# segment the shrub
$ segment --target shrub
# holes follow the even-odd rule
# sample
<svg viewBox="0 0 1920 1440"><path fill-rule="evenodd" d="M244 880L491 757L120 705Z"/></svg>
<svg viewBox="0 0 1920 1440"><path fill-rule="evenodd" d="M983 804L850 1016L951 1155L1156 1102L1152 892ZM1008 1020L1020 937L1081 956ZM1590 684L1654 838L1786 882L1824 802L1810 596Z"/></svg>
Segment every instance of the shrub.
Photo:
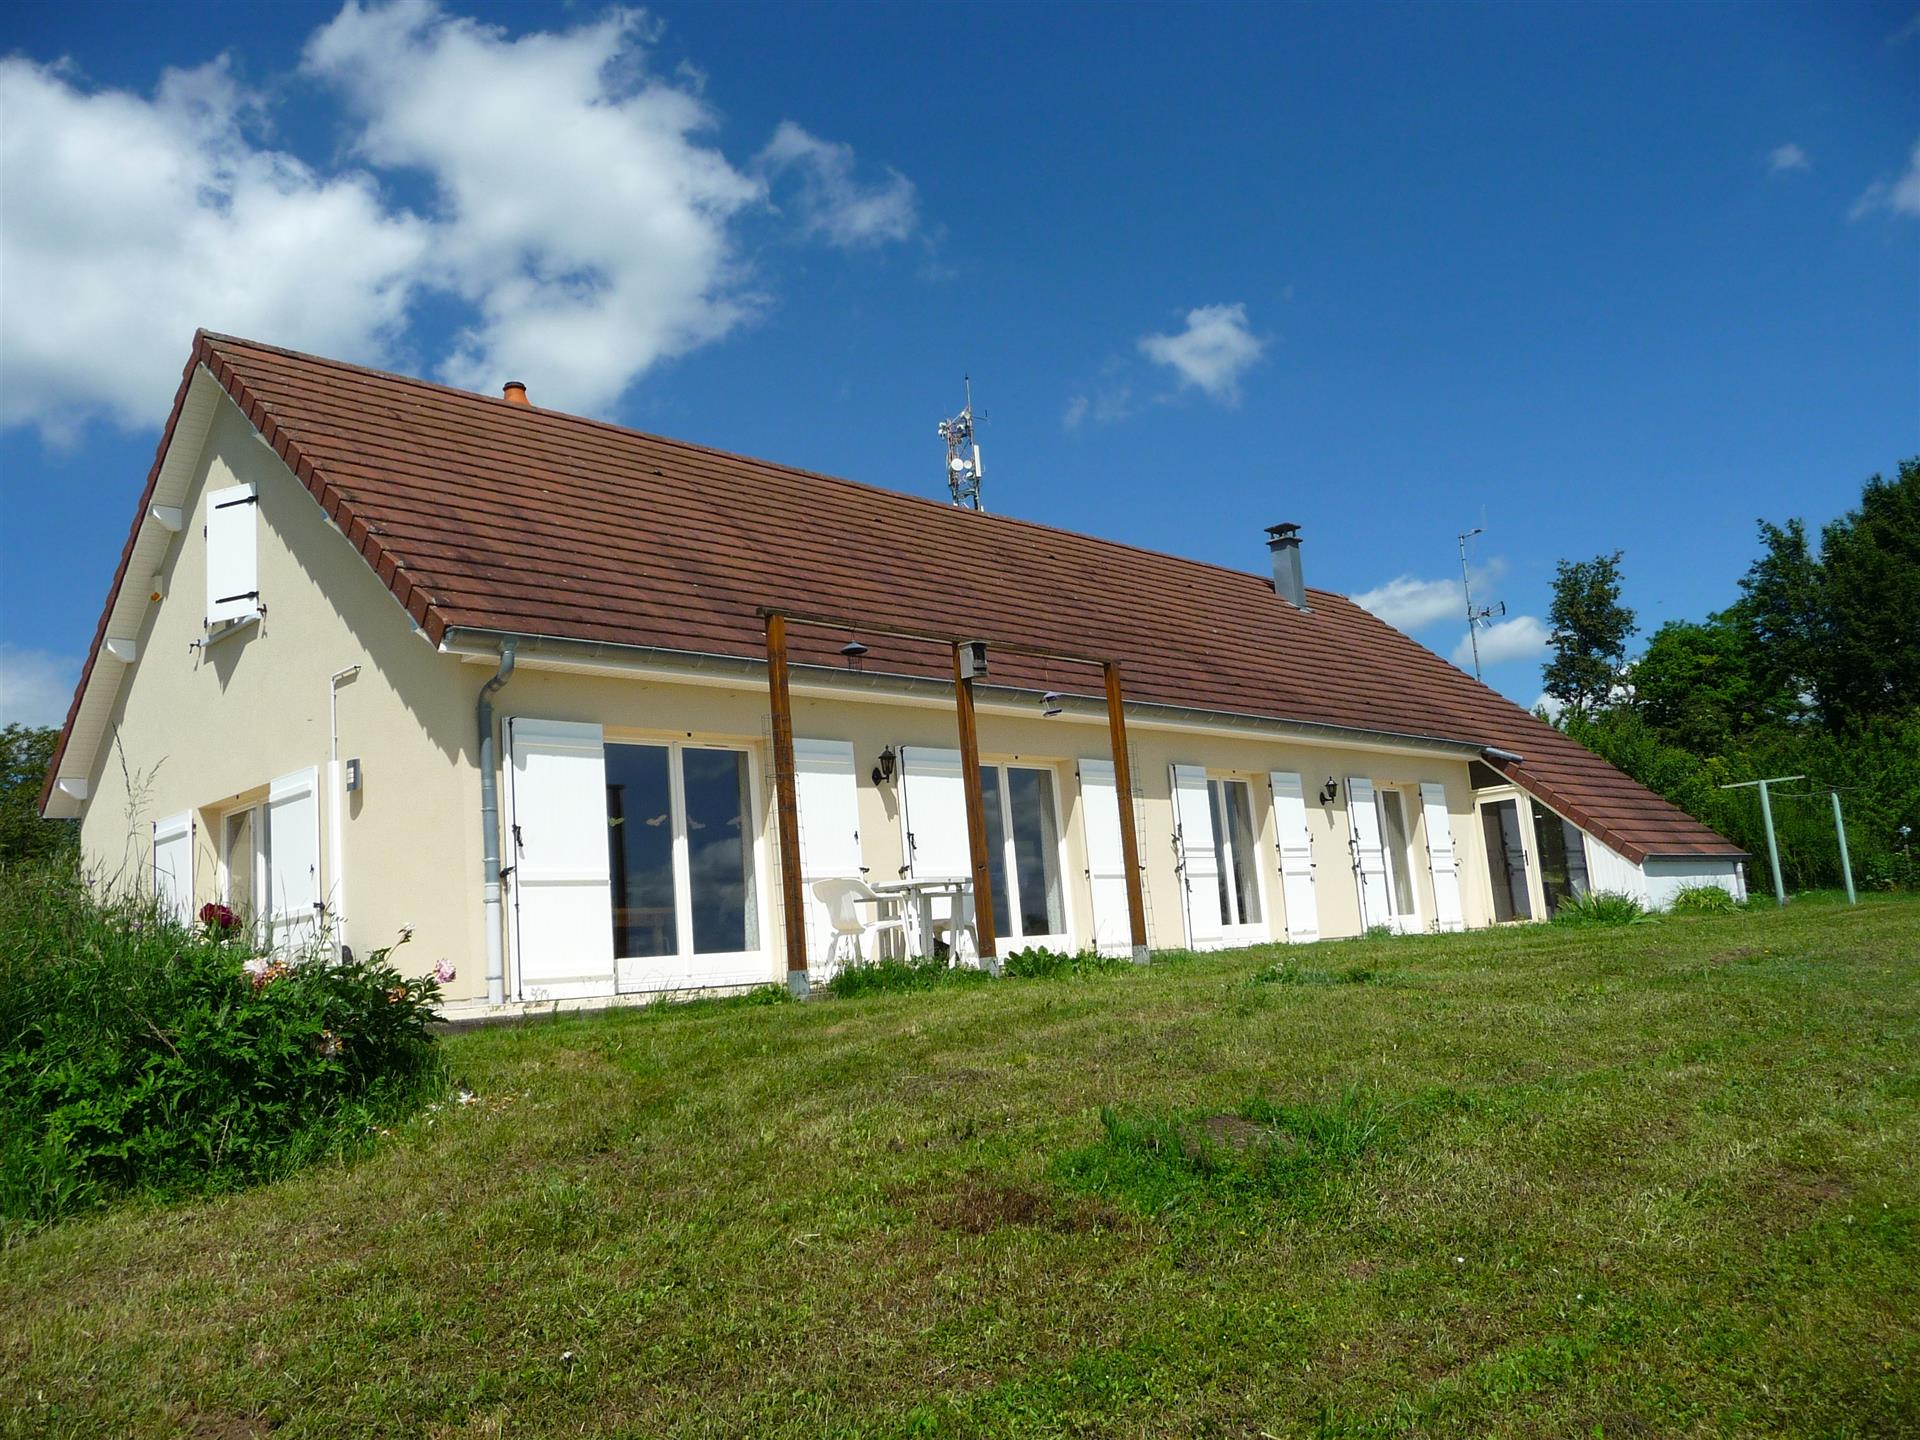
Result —
<svg viewBox="0 0 1920 1440"><path fill-rule="evenodd" d="M1740 905L1729 891L1718 885L1703 885L1683 887L1674 895L1669 908L1673 913L1705 913L1714 914L1731 913L1740 909Z"/></svg>
<svg viewBox="0 0 1920 1440"><path fill-rule="evenodd" d="M984 982L992 978L986 971L967 966L953 966L943 957L924 957L911 959L886 959L845 965L825 984L825 990L838 999L874 994L927 990L939 987Z"/></svg>
<svg viewBox="0 0 1920 1440"><path fill-rule="evenodd" d="M1553 923L1567 925L1600 925L1615 926L1639 923L1650 919L1640 901L1624 892L1596 891L1564 899L1554 912Z"/></svg>
<svg viewBox="0 0 1920 1440"><path fill-rule="evenodd" d="M439 990L434 980L406 980L388 963L389 949L348 964L256 959L238 931L215 925L184 928L145 903L95 903L70 868L10 871L0 885L0 1229L20 1230L130 1194L174 1195L234 1188L367 1143L377 1125L397 1119L445 1083L436 1045L428 1029Z"/></svg>
<svg viewBox="0 0 1920 1440"><path fill-rule="evenodd" d="M1107 973L1133 968L1129 960L1086 950L1071 954L1037 947L1016 951L1002 958L1001 965L1003 975L1010 978L1027 979L1055 979Z"/></svg>

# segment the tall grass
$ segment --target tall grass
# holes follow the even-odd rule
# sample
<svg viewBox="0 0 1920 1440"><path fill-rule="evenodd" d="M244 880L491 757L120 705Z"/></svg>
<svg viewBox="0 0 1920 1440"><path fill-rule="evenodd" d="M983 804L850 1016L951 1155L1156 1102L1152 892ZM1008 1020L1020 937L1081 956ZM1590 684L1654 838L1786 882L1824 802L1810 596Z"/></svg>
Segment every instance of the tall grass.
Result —
<svg viewBox="0 0 1920 1440"><path fill-rule="evenodd" d="M438 992L433 980L405 980L381 950L354 964L284 961L263 977L247 973L254 947L226 932L181 926L139 898L98 902L70 862L0 871L0 1234L9 1236L124 1195L205 1192L272 1178L308 1162L366 1143L376 1127L410 1110L442 1083L441 1061L428 1029Z"/></svg>

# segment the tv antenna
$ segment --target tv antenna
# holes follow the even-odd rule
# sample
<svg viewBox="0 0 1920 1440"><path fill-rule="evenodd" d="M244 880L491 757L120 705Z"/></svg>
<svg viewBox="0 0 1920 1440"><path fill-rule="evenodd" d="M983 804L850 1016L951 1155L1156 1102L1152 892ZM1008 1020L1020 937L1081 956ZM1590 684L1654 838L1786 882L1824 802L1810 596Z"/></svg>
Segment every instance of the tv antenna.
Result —
<svg viewBox="0 0 1920 1440"><path fill-rule="evenodd" d="M974 436L975 418L972 409L970 375L965 378L966 403L959 415L939 422L938 431L947 448L947 477L953 505L981 511L980 482L982 473L981 450Z"/></svg>
<svg viewBox="0 0 1920 1440"><path fill-rule="evenodd" d="M1483 533L1484 525L1458 535L1467 621L1469 628L1475 679L1481 679L1481 667L1478 646L1478 632L1483 627L1490 627L1496 618L1506 615L1505 602L1495 602L1490 605L1476 608L1472 599L1467 554L1467 540Z"/></svg>

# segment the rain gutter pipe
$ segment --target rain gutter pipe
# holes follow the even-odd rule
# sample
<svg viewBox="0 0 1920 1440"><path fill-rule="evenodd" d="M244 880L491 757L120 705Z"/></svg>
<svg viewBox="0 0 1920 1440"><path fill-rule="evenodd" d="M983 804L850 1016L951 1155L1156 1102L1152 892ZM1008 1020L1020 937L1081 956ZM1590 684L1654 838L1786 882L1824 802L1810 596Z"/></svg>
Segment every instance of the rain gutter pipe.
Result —
<svg viewBox="0 0 1920 1440"><path fill-rule="evenodd" d="M502 891L498 787L496 772L493 697L514 674L517 638L509 636L501 641L498 671L480 690L477 705L481 786L481 810L487 994L488 1004L496 1006L505 1003L504 986Z"/></svg>

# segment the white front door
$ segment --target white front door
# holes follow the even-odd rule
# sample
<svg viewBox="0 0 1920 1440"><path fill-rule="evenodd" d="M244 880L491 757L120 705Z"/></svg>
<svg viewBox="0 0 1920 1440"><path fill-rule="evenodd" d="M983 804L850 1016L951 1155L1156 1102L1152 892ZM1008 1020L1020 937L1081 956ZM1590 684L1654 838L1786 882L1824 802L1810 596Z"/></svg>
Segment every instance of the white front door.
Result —
<svg viewBox="0 0 1920 1440"><path fill-rule="evenodd" d="M1224 943L1220 858L1213 831L1212 801L1205 768L1175 764L1171 769L1174 806L1176 854L1183 887L1189 946L1194 950L1217 948Z"/></svg>
<svg viewBox="0 0 1920 1440"><path fill-rule="evenodd" d="M1131 955L1131 928L1114 764L1109 760L1085 759L1078 762L1084 836L1086 845L1094 946L1101 954L1119 956Z"/></svg>
<svg viewBox="0 0 1920 1440"><path fill-rule="evenodd" d="M796 738L794 744L808 961L818 977L826 979L834 935L830 911L812 894L814 882L825 879L860 878L863 872L854 748L850 741Z"/></svg>
<svg viewBox="0 0 1920 1440"><path fill-rule="evenodd" d="M506 723L509 768L510 844L506 847L514 898L513 921L518 995L523 999L542 1000L611 993L615 970L610 917L609 817L602 727L596 724L515 718Z"/></svg>
<svg viewBox="0 0 1920 1440"><path fill-rule="evenodd" d="M1318 940L1317 899L1314 889L1314 863L1311 836L1308 825L1302 777L1296 772L1273 771L1269 774L1280 872L1285 906L1286 938L1294 943Z"/></svg>

